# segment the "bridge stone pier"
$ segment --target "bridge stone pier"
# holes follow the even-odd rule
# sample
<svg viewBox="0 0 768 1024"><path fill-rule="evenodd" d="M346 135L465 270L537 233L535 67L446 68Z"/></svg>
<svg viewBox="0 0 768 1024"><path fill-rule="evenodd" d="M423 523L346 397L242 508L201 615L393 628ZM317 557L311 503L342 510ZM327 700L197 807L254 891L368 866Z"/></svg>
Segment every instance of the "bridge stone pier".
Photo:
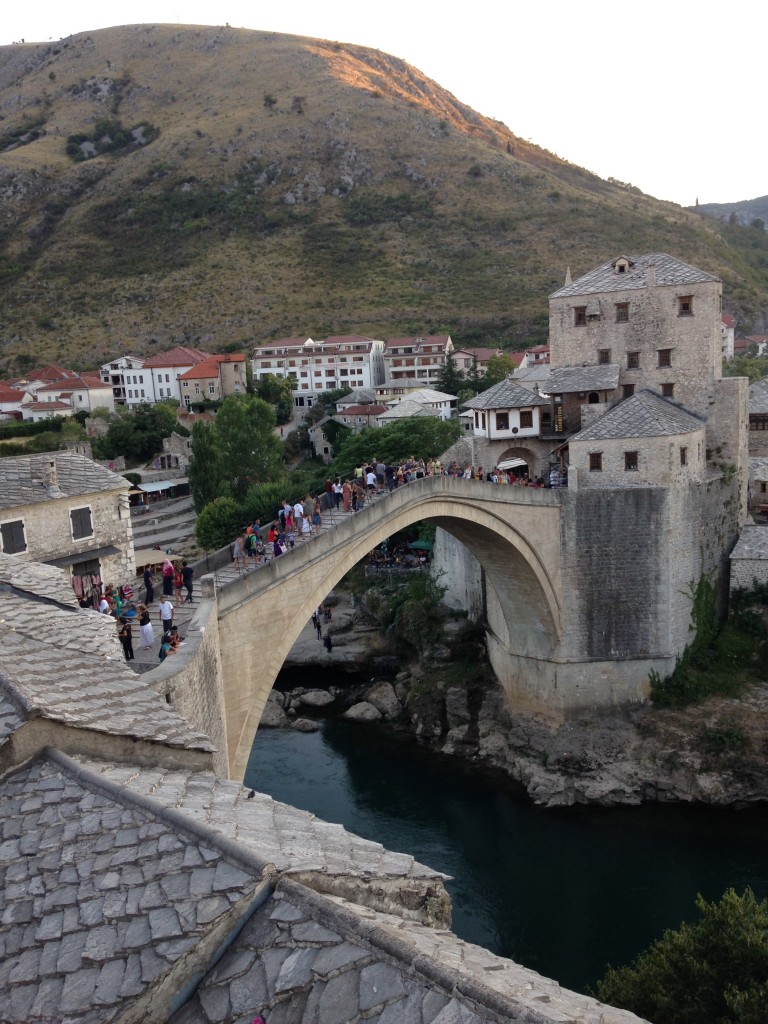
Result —
<svg viewBox="0 0 768 1024"><path fill-rule="evenodd" d="M562 720L569 712L644 699L650 668L667 671L674 656L669 634L656 630L659 587L666 587L656 572L642 574L631 599L619 600L615 581L622 578L622 564L611 570L611 542L600 546L600 507L577 509L575 502L586 494L503 486L440 476L416 481L387 495L288 554L223 586L216 597L230 777L243 778L252 743L269 693L291 647L323 598L360 559L391 535L417 521L430 520L467 549L482 569L488 649L494 670L512 706ZM647 532L654 521L646 501L633 515ZM615 511L632 526L633 513L628 506ZM626 552L623 534L612 547ZM634 624L639 608L647 629ZM585 545L584 530L594 543ZM621 626L629 614L630 629ZM639 556L633 548L630 562Z"/></svg>

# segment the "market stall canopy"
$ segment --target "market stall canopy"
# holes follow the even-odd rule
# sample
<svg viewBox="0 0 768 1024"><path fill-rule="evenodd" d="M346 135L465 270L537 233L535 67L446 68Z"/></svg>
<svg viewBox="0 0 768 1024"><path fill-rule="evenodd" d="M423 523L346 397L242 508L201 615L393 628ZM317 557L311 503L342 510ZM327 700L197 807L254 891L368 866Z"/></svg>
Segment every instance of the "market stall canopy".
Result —
<svg viewBox="0 0 768 1024"><path fill-rule="evenodd" d="M137 485L138 489L145 493L155 493L188 484L188 477L180 477L174 479L141 483Z"/></svg>
<svg viewBox="0 0 768 1024"><path fill-rule="evenodd" d="M417 540L407 545L412 549L428 551L433 551L433 543L428 541L421 540Z"/></svg>
<svg viewBox="0 0 768 1024"><path fill-rule="evenodd" d="M518 457L504 460L498 463L498 469L505 470L515 469L527 465L527 462L523 459Z"/></svg>

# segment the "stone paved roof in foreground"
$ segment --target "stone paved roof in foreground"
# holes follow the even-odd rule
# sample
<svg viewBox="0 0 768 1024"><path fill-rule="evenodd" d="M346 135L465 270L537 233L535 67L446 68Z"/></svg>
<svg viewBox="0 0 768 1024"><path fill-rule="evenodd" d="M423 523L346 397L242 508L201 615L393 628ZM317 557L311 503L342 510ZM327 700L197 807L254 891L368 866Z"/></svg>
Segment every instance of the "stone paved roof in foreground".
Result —
<svg viewBox="0 0 768 1024"><path fill-rule="evenodd" d="M56 751L7 775L0 790L0 1016L9 1024L65 1020L70 1024L103 1024L115 1020L167 978L173 990L173 972L191 950L205 943L215 925L249 901L268 867L264 860L225 847L214 834L190 825L181 828L176 818L150 802L89 777Z"/></svg>
<svg viewBox="0 0 768 1024"><path fill-rule="evenodd" d="M540 406L549 405L549 400L523 387L512 379L507 378L464 403L467 409L501 409Z"/></svg>
<svg viewBox="0 0 768 1024"><path fill-rule="evenodd" d="M386 1024L475 1024L516 1020L522 1024L559 1024L577 1019L582 1024L640 1024L633 1014L598 1003L589 997L562 990L558 984L446 932L352 905L338 898L323 896L283 879L270 900L262 905L215 969L205 979L191 1001L171 1019L170 1024L212 1024L223 1021L248 1021L261 1012L271 1024L318 1021L339 1024L366 1019Z"/></svg>
<svg viewBox="0 0 768 1024"><path fill-rule="evenodd" d="M71 585L60 568L34 562L21 561L15 556L0 554L0 586L11 587L17 591L53 602L75 610L78 606Z"/></svg>
<svg viewBox="0 0 768 1024"><path fill-rule="evenodd" d="M0 652L0 743L30 718L43 717L75 727L163 743L170 746L210 752L214 748L207 737L191 729L184 718L171 708L143 677L126 666L113 617L41 600L49 583L53 594L59 592L59 585L48 578L54 573L64 580L63 571L28 563L19 563L19 575L28 585L28 592L9 591L0 584L0 620L4 632Z"/></svg>
<svg viewBox="0 0 768 1024"><path fill-rule="evenodd" d="M51 501L44 478L44 471L51 462L55 462L59 489L63 498L131 487L128 481L84 456L73 452L53 452L0 459L0 508L7 509L25 505Z"/></svg>
<svg viewBox="0 0 768 1024"><path fill-rule="evenodd" d="M571 438L569 443L626 438L651 437L684 434L700 430L705 424L697 417L649 389L642 389L606 413L587 428Z"/></svg>
<svg viewBox="0 0 768 1024"><path fill-rule="evenodd" d="M629 290L646 288L648 283L648 270L652 265L655 269L656 285L663 286L685 285L720 281L717 277L687 264L665 253L650 253L627 257L631 265L625 273L617 274L614 268L618 257L605 263L550 295L551 299L597 293Z"/></svg>
<svg viewBox="0 0 768 1024"><path fill-rule="evenodd" d="M594 366L551 368L548 378L541 388L549 394L558 394L605 390L614 390L618 385L620 368L618 364L602 364Z"/></svg>
<svg viewBox="0 0 768 1024"><path fill-rule="evenodd" d="M81 758L79 762L92 772L138 794L147 795L180 811L195 821L208 827L266 858L280 871L322 871L328 874L352 874L363 877L403 877L446 879L446 875L420 864L410 855L388 851L381 844L363 839L347 831L340 825L326 822L307 812L276 801L264 794L257 793L251 798L242 785L218 778L213 773L148 767L138 770L133 766Z"/></svg>

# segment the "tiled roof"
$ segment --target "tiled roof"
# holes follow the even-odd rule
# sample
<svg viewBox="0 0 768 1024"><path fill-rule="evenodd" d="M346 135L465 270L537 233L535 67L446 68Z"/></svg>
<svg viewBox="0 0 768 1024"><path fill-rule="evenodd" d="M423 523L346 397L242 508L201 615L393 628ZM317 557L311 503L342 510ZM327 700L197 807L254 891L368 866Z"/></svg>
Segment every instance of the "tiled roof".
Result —
<svg viewBox="0 0 768 1024"><path fill-rule="evenodd" d="M411 400L410 398L406 398L390 407L377 418L382 419L395 419L419 416L435 416L439 415L438 411L431 407Z"/></svg>
<svg viewBox="0 0 768 1024"><path fill-rule="evenodd" d="M445 875L415 861L411 855L389 851L380 844L357 836L339 825L323 821L311 813L274 800L270 796L256 792L251 798L241 784L217 777L212 772L150 767L137 772L135 766L81 758L83 764L106 779L137 794L149 796L177 809L201 826L207 827L269 861L280 871L295 872L320 871L330 875L357 874L361 869L370 877L397 877L447 879Z"/></svg>
<svg viewBox="0 0 768 1024"><path fill-rule="evenodd" d="M0 388L0 402L20 402L27 393L25 391L16 389L3 385Z"/></svg>
<svg viewBox="0 0 768 1024"><path fill-rule="evenodd" d="M27 380L42 380L51 382L64 380L64 379L77 376L77 374L73 371L54 364L34 370L27 375Z"/></svg>
<svg viewBox="0 0 768 1024"><path fill-rule="evenodd" d="M739 539L730 556L730 560L750 559L768 560L768 527L760 525L746 524L741 528Z"/></svg>
<svg viewBox="0 0 768 1024"><path fill-rule="evenodd" d="M504 353L500 348L488 348L475 347L471 348L466 348L458 350L454 350L453 356L466 355L476 358L479 364L485 363L492 357L506 354L510 356L518 355L518 353ZM519 353L521 357L524 353Z"/></svg>
<svg viewBox="0 0 768 1024"><path fill-rule="evenodd" d="M181 380L218 378L220 374L220 365L224 363L245 363L247 359L245 354L242 353L238 354L223 354L208 356L202 361L197 363L179 376Z"/></svg>
<svg viewBox="0 0 768 1024"><path fill-rule="evenodd" d="M413 401L432 404L439 403L443 403L447 401L457 401L457 396L446 393L429 388L423 388L408 393L407 398Z"/></svg>
<svg viewBox="0 0 768 1024"><path fill-rule="evenodd" d="M578 393L590 391L613 390L618 386L620 368L618 364L603 364L595 366L577 367L551 368L544 390L550 394Z"/></svg>
<svg viewBox="0 0 768 1024"><path fill-rule="evenodd" d="M535 406L544 406L549 404L547 399L523 387L511 378L507 378L464 403L467 409L496 409L529 408Z"/></svg>
<svg viewBox="0 0 768 1024"><path fill-rule="evenodd" d="M272 341L257 344L254 348L254 355L258 356L263 349L276 349L299 348L312 341L308 335L303 337L283 338Z"/></svg>
<svg viewBox="0 0 768 1024"><path fill-rule="evenodd" d="M749 390L749 414L764 414L768 413L768 378L764 378L750 385Z"/></svg>
<svg viewBox="0 0 768 1024"><path fill-rule="evenodd" d="M64 573L59 568L31 561L21 561L16 557L0 553L0 584L6 584L18 592L31 595L51 601L73 609L78 607L72 588Z"/></svg>
<svg viewBox="0 0 768 1024"><path fill-rule="evenodd" d="M648 286L648 270L652 265L655 269L656 285L663 286L685 285L708 282L718 282L719 278L700 270L664 253L650 253L628 257L630 266L625 273L618 274L615 269L616 259L607 262L550 295L552 299L596 293L642 289Z"/></svg>
<svg viewBox="0 0 768 1024"><path fill-rule="evenodd" d="M570 439L570 443L588 441L687 434L704 428L702 420L657 393L647 389L642 389L607 412L588 427Z"/></svg>
<svg viewBox="0 0 768 1024"><path fill-rule="evenodd" d="M0 509L8 509L51 500L45 480L44 474L51 461L55 463L58 486L62 493L56 496L72 497L121 488L129 489L130 485L124 478L104 468L85 456L71 452L53 452L0 459ZM59 403L46 403L54 406Z"/></svg>
<svg viewBox="0 0 768 1024"><path fill-rule="evenodd" d="M375 401L376 393L374 388L358 388L352 390L349 394L340 399L336 403L337 409L345 405L370 404Z"/></svg>
<svg viewBox="0 0 768 1024"><path fill-rule="evenodd" d="M208 358L210 354L188 347L178 346L168 351L149 357L144 363L144 368L174 367L194 365Z"/></svg>
<svg viewBox="0 0 768 1024"><path fill-rule="evenodd" d="M735 328L735 320L731 315L727 314L723 314L721 318L722 322L726 327L731 328Z"/></svg>
<svg viewBox="0 0 768 1024"><path fill-rule="evenodd" d="M388 406L384 405L367 404L363 405L343 406L337 415L370 416L377 416L386 411Z"/></svg>
<svg viewBox="0 0 768 1024"><path fill-rule="evenodd" d="M391 338L387 340L387 345L397 345L421 343L426 344L440 344L444 345L451 340L449 334L432 336L426 335L401 337Z"/></svg>
<svg viewBox="0 0 768 1024"><path fill-rule="evenodd" d="M182 962L194 950L206 949L210 957L221 941L221 927L228 915L236 919L250 904L268 865L248 854L235 855L206 830L181 827L165 807L96 779L59 752L52 752L10 773L0 791L0 865L5 882L0 893L3 928L3 957L0 969L0 1000L4 1022L67 1021L71 1024L107 1024L135 1011L143 997L162 1000L162 984L175 991L174 974L190 975Z"/></svg>
<svg viewBox="0 0 768 1024"><path fill-rule="evenodd" d="M24 405L24 410L33 412L56 411L71 410L73 406L68 402L60 401L35 402L31 402Z"/></svg>

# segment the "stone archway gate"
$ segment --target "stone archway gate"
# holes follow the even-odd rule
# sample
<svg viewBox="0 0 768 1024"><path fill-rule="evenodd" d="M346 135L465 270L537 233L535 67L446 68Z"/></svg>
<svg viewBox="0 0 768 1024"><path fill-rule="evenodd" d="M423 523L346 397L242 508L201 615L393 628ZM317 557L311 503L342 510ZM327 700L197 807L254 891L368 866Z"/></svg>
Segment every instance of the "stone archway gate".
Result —
<svg viewBox="0 0 768 1024"><path fill-rule="evenodd" d="M480 563L503 612L493 627L495 647L529 662L558 660L563 616L561 553L561 492L504 486L439 476L425 478L402 487L294 551L223 587L216 596L230 777L242 779L259 721L274 681L292 645L322 599L357 562L389 536L415 522L429 518L467 546Z"/></svg>

